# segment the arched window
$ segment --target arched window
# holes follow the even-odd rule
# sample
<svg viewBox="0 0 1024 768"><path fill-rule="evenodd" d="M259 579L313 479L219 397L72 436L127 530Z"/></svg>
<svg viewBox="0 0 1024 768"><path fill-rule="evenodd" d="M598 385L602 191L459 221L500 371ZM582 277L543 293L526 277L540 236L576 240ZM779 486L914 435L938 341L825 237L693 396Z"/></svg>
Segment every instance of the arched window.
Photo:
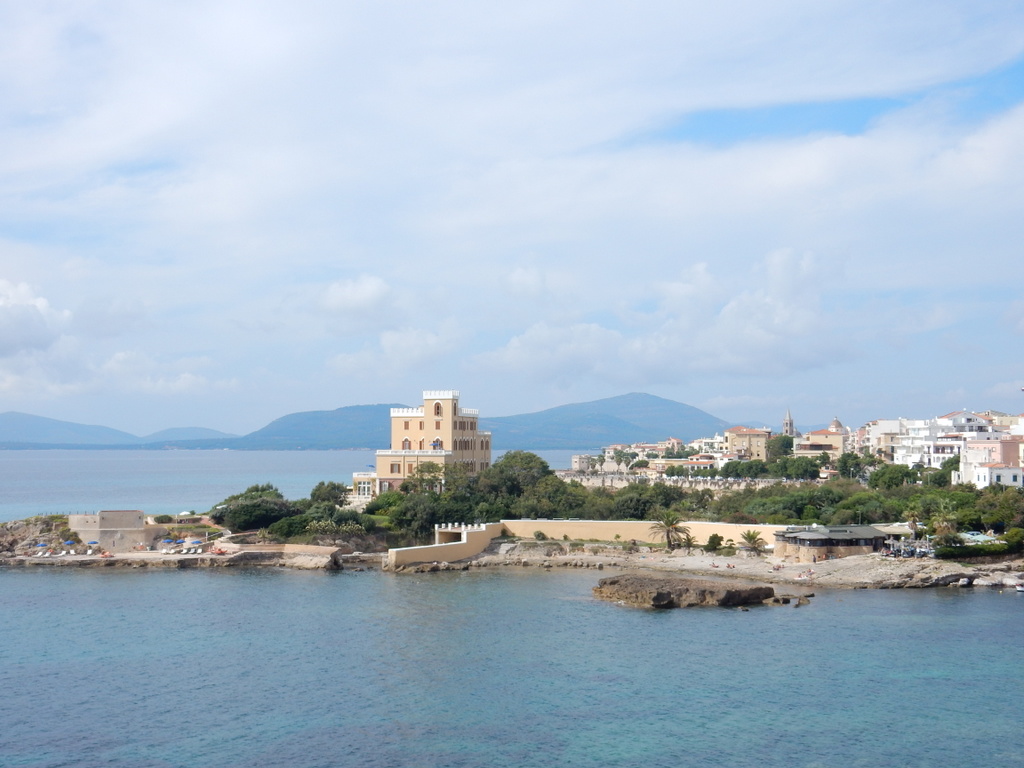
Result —
<svg viewBox="0 0 1024 768"><path fill-rule="evenodd" d="M402 442L402 450L410 450L411 448L411 441L409 438L405 438Z"/></svg>
<svg viewBox="0 0 1024 768"><path fill-rule="evenodd" d="M434 406L434 417L441 417L443 414L443 410L441 402L436 402Z"/></svg>
<svg viewBox="0 0 1024 768"><path fill-rule="evenodd" d="M431 448L434 450L443 450L444 446L443 442L440 438L436 438L431 444Z"/></svg>

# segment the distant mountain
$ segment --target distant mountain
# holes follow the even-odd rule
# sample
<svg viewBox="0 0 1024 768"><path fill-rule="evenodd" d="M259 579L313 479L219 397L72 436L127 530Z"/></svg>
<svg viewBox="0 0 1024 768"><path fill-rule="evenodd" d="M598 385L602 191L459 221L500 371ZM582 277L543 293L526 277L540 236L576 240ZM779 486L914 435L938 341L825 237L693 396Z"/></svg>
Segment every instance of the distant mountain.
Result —
<svg viewBox="0 0 1024 768"><path fill-rule="evenodd" d="M131 447L170 441L231 438L235 436L205 428L179 428L164 430L145 437L139 437L126 432L102 426L80 424L15 412L0 413L0 447L7 448L30 447Z"/></svg>
<svg viewBox="0 0 1024 768"><path fill-rule="evenodd" d="M685 441L721 432L732 424L691 406L648 394L634 393L595 401L561 406L531 414L480 419L481 428L492 431L494 447L500 449L553 449L596 448L613 443L656 442L673 436Z"/></svg>
<svg viewBox="0 0 1024 768"><path fill-rule="evenodd" d="M238 437L200 428L169 429L142 438L104 427L81 425L17 413L0 414L0 448L92 448L282 450L382 449L390 445L390 409L402 404L351 405L331 411L310 411L287 415L250 434ZM494 449L595 449L611 443L655 442L674 436L686 441L725 430L732 424L688 405L646 394L635 393L591 402L566 405L530 414L480 419L480 429L492 431Z"/></svg>
<svg viewBox="0 0 1024 768"><path fill-rule="evenodd" d="M84 425L16 412L0 413L0 444L13 444L96 445L107 446L137 443L139 438L128 433L102 426Z"/></svg>
<svg viewBox="0 0 1024 768"><path fill-rule="evenodd" d="M261 429L237 439L235 447L253 450L272 450L366 448L387 448L390 442L390 409L398 407L407 407L400 404L351 405L331 411L314 411L291 414L277 419Z"/></svg>

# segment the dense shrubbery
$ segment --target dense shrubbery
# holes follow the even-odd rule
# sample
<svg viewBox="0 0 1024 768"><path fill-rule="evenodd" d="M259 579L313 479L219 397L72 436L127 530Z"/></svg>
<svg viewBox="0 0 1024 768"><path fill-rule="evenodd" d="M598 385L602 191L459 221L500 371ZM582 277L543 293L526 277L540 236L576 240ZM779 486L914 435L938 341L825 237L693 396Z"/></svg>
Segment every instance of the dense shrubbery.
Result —
<svg viewBox="0 0 1024 768"><path fill-rule="evenodd" d="M601 520L656 520L668 510L684 520L718 520L740 524L868 524L904 520L922 535L927 531L955 541L957 531L1024 529L1024 493L1016 489L995 487L979 490L971 486L950 487L928 482L907 483L914 470L876 471L871 477L881 476L869 488L856 479L840 478L821 484L814 482L779 482L765 487L741 489L717 497L708 489L688 489L644 479L613 492L605 488L588 489L577 482L560 480L538 455L513 450L475 477L462 467L425 464L398 489L382 493L368 505L363 515L339 509L348 489L334 483L320 483L307 499L288 501L271 485L255 486L225 500L210 512L214 520L235 531L265 528L278 538L314 535L357 535L356 525L372 533L381 524L396 539L410 544L430 536L435 524L486 522L512 518L579 518ZM843 468L854 476L864 468L860 460L849 459ZM768 466L788 467L784 455Z"/></svg>
<svg viewBox="0 0 1024 768"><path fill-rule="evenodd" d="M1021 543L1012 543L1003 541L985 544L950 546L937 547L934 551L936 559L948 559L961 560L987 556L1010 555L1021 552Z"/></svg>
<svg viewBox="0 0 1024 768"><path fill-rule="evenodd" d="M242 492L229 497L209 511L209 515L214 522L236 532L264 529L277 538L289 538L304 534L308 526L315 521L328 521L333 525L345 522L351 522L358 518L357 514L340 508L347 498L348 488L342 484L334 482L321 482L313 490L309 498L292 501L286 500L278 489L271 484L253 485Z"/></svg>

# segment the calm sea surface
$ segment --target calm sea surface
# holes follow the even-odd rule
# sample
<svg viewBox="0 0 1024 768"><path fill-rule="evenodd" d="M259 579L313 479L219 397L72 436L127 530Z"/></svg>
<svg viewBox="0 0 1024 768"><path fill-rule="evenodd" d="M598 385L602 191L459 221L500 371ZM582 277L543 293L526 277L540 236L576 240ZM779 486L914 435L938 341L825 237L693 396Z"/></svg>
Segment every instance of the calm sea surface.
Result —
<svg viewBox="0 0 1024 768"><path fill-rule="evenodd" d="M644 611L597 601L589 593L599 573L522 570L411 575L243 570L86 570L36 568L0 570L0 766L187 767L453 766L500 768L543 766L920 767L993 768L1024 765L1021 723L1021 653L1024 634L1024 595L996 590L866 591L827 592L802 607Z"/></svg>
<svg viewBox="0 0 1024 768"><path fill-rule="evenodd" d="M599 573L515 569L417 575L219 569L172 571L38 568L0 570L0 766L137 768L363 767L701 766L815 768L898 766L976 768L1024 767L1021 702L1024 640L1024 595L1005 590L825 591L800 608L704 609L657 612L630 609L591 598ZM129 506L155 512L203 509L254 482L274 482L290 497L302 496L320 479L345 479L372 455L359 452L46 452L0 452L2 511L7 519L38 513Z"/></svg>

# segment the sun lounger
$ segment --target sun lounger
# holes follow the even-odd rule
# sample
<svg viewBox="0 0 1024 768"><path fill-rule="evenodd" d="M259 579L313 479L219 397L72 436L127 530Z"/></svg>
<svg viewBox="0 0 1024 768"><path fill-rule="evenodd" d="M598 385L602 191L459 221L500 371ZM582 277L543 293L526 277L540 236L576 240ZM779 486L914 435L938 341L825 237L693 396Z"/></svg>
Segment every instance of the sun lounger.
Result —
<svg viewBox="0 0 1024 768"><path fill-rule="evenodd" d="M72 549L73 550L69 550L68 553L70 555L75 555L77 554L76 550Z"/></svg>
<svg viewBox="0 0 1024 768"><path fill-rule="evenodd" d="M86 553L87 556L89 556L93 555L93 550L91 549L89 549Z"/></svg>
<svg viewBox="0 0 1024 768"><path fill-rule="evenodd" d="M46 551L44 550L40 550L36 553L35 557L42 557L46 555Z"/></svg>

